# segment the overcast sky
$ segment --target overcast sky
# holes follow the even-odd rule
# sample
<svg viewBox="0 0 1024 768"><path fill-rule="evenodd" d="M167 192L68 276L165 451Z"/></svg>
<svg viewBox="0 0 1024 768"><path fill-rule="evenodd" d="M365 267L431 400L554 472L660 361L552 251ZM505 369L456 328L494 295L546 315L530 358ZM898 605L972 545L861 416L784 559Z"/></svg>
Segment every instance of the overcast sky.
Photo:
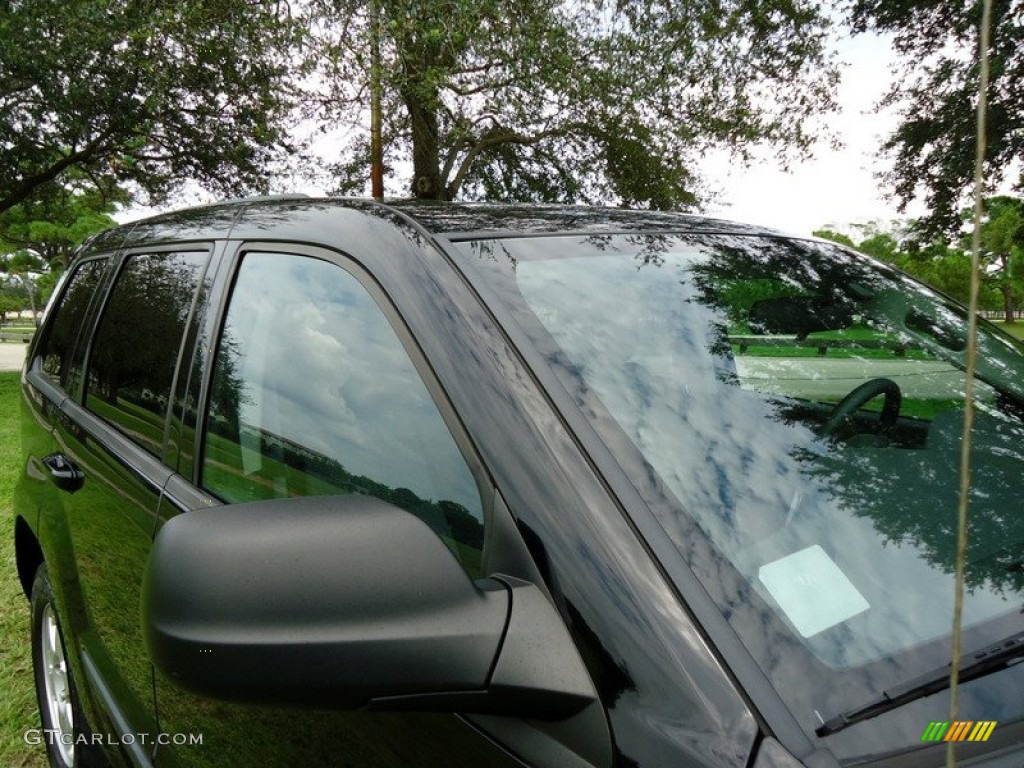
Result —
<svg viewBox="0 0 1024 768"><path fill-rule="evenodd" d="M764 225L803 236L827 225L856 235L853 225L877 221L884 226L898 216L894 202L889 200L874 173L886 166L876 153L882 140L896 125L894 113L878 114L873 109L889 83L893 57L889 41L871 34L840 40L838 47L840 58L845 64L837 98L842 112L829 116L827 121L843 144L837 150L822 141L810 159L792 164L787 173L768 151L761 154L761 160L748 168L737 167L724 153L706 157L702 169L711 190L718 196L703 212L744 222ZM171 208L206 202L210 195L195 187ZM122 223L158 212L142 207L127 210L114 217ZM324 188L300 187L290 191L319 195L324 193ZM908 211L912 215L920 215L925 211L919 206ZM318 148L330 153L330 144L322 141Z"/></svg>
<svg viewBox="0 0 1024 768"><path fill-rule="evenodd" d="M816 150L812 159L793 165L787 174L776 161L769 160L748 168L735 168L723 157L708 157L704 167L709 183L721 193L720 200L708 207L707 212L741 221L769 226L796 234L805 234L829 224L843 231L850 231L850 225L877 222L885 225L898 216L895 203L885 197L885 190L875 173L886 168L885 160L877 155L879 146L896 125L895 112L879 114L874 109L891 80L890 68L894 60L889 41L873 34L840 40L839 55L845 64L837 98L842 111L828 120L843 144L835 150L823 142ZM918 205L907 212L912 215L921 215L925 211Z"/></svg>

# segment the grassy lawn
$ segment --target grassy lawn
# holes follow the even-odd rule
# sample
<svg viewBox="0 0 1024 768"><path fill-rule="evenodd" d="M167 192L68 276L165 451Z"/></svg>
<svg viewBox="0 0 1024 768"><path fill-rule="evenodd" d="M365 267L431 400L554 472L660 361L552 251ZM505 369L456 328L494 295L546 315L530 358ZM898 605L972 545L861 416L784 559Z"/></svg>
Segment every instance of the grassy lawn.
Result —
<svg viewBox="0 0 1024 768"><path fill-rule="evenodd" d="M996 324L1005 331L1016 337L1016 338L1024 340L1024 322L1019 321L1009 325L1001 322Z"/></svg>
<svg viewBox="0 0 1024 768"><path fill-rule="evenodd" d="M0 649L0 764L6 768L22 768L46 765L44 747L25 745L23 735L28 728L40 728L32 679L28 605L17 579L13 542L13 490L18 468L18 459L20 451L18 385L18 372L0 373L0 635L3 639Z"/></svg>

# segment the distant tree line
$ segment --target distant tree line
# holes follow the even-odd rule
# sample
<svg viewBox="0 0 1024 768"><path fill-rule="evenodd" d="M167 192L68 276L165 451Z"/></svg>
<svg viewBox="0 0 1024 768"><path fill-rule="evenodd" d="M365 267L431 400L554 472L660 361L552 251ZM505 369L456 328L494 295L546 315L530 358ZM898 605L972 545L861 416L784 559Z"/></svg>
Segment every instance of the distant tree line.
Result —
<svg viewBox="0 0 1024 768"><path fill-rule="evenodd" d="M928 234L931 226L913 221L900 231L888 231L874 227L867 227L858 241L845 234L828 229L815 230L815 235L855 248L879 260L892 265L964 303L970 298L971 262L968 236L962 235L951 242L945 237ZM1019 319L1024 308L1024 198L997 196L985 200L985 215L981 228L981 248L982 288L979 307L986 310L1000 311L1005 322L1012 323ZM968 219L970 212L964 211L961 218Z"/></svg>

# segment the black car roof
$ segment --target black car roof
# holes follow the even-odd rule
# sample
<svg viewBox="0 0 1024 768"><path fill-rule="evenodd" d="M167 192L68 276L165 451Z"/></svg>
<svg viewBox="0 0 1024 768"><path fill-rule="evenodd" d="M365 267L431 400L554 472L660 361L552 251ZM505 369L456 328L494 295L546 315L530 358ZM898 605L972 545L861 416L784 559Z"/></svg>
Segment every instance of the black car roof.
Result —
<svg viewBox="0 0 1024 768"><path fill-rule="evenodd" d="M532 204L462 203L441 203L416 200L388 201L387 206L412 218L429 231L456 239L463 237L479 237L485 233L518 235L545 234L560 232L701 232L763 234L781 234L766 228L752 226L709 217L678 213L603 207Z"/></svg>
<svg viewBox="0 0 1024 768"><path fill-rule="evenodd" d="M94 237L89 245L94 249L173 239L224 237L238 223L259 219L263 228L290 222L308 227L331 229L330 223L340 209L357 210L372 216L411 221L430 234L457 240L486 237L543 235L558 233L716 233L778 235L783 233L762 227L741 224L720 219L688 214L602 207L533 204L463 203L402 200L377 201L353 198L312 198L297 194L233 200L166 213L127 224Z"/></svg>

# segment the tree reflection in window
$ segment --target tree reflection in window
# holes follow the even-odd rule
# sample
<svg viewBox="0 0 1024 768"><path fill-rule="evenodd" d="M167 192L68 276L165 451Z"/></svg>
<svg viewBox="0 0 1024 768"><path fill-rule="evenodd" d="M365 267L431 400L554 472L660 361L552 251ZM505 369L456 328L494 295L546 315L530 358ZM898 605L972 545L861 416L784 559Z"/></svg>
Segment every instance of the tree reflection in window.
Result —
<svg viewBox="0 0 1024 768"><path fill-rule="evenodd" d="M183 334L192 309L202 273L208 258L207 253L162 253L129 256L115 283L99 324L88 365L87 407L135 439L154 455L161 456L166 413Z"/></svg>

